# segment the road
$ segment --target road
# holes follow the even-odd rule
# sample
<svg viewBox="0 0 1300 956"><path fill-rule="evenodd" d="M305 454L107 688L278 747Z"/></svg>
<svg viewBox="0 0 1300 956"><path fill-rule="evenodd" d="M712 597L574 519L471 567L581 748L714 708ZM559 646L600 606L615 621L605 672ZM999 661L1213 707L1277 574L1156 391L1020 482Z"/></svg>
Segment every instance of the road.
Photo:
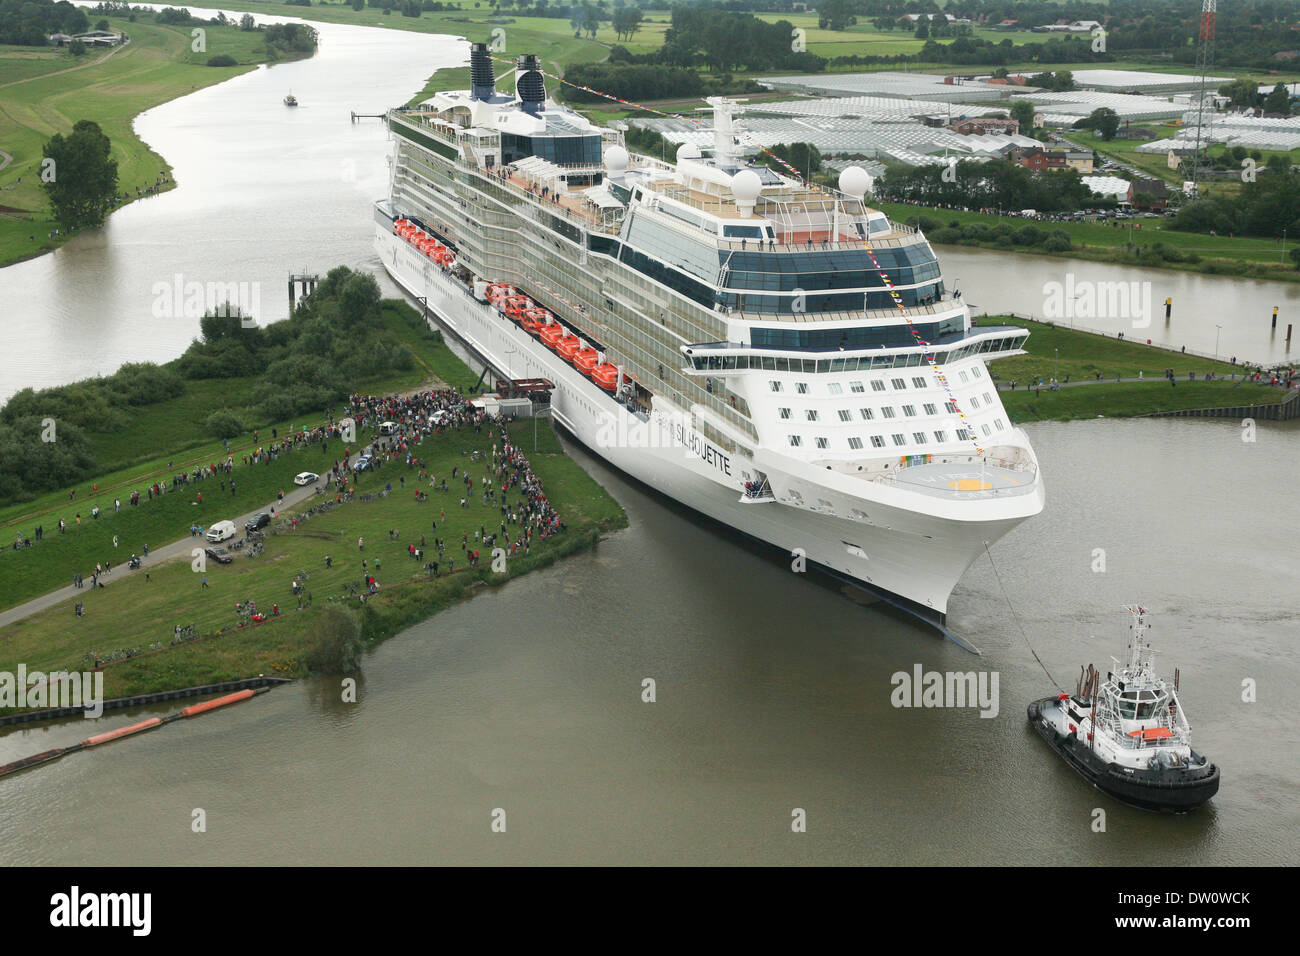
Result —
<svg viewBox="0 0 1300 956"><path fill-rule="evenodd" d="M142 576L149 568L179 557L190 558L193 549L205 547L207 542L197 536L187 536L156 549L151 548L147 558L141 556L141 569L131 571L125 559L110 571L99 576L100 583L107 587L121 580ZM0 613L0 628L8 625L75 597L88 595L91 591L88 579L84 587L79 589L69 585L4 611ZM274 501L229 519L240 529L257 512L279 511L310 498L318 485L324 487L325 475L315 484L297 488L287 493L282 501ZM237 561L239 553L235 551Z"/></svg>

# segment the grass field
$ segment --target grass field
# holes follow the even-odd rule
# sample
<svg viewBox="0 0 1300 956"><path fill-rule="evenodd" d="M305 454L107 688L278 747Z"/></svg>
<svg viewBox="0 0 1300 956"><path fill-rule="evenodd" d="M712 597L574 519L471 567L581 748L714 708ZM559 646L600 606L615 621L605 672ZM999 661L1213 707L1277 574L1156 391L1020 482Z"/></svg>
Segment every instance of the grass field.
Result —
<svg viewBox="0 0 1300 956"><path fill-rule="evenodd" d="M1235 385L1229 381L1199 382L1182 381L1175 388L1163 379L1139 383L1112 383L1064 388L1056 392L1043 388L1037 396L1032 389L1002 393L1003 403L1015 423L1043 420L1061 421L1101 417L1130 417L1177 410L1276 404L1280 394L1278 390L1264 385Z"/></svg>
<svg viewBox="0 0 1300 956"><path fill-rule="evenodd" d="M170 171L167 163L136 136L131 125L140 112L181 95L242 73L268 58L260 33L240 31L236 28L206 25L206 50L194 52L190 27L109 18L111 29L131 35L130 43L106 52L93 50L78 58L63 50L0 46L0 148L12 155L14 161L0 172L0 266L56 248L64 239L49 236L57 228L38 182L43 144L55 133L68 133L80 119L95 119L111 140L119 174L119 191L129 193L154 185L161 173ZM234 57L239 65L231 67L207 67L207 58L224 54Z"/></svg>
<svg viewBox="0 0 1300 956"><path fill-rule="evenodd" d="M626 526L623 510L563 452L548 422L540 424L535 452L533 422L512 425L512 440L524 450L568 530L507 558L504 571L495 570L483 545L481 567L470 570L460 540L464 534L472 551L477 529L502 535L499 501L485 504L479 491L498 434L489 427L479 434L468 428L428 437L414 449L431 475L447 480L449 492L432 491L424 503L414 500L414 487L428 488L418 469L393 461L357 482L358 496L393 486L391 494L366 502L355 500L267 538L265 553L253 559L239 554L231 565L207 564L207 589L185 558L149 567L151 582L140 571L100 592L77 592L86 609L85 617L75 617L69 601L10 626L0 638L0 671L24 662L29 668L83 670L90 665L85 655L161 643L163 649L105 667L105 689L111 697L263 674L294 677L308 672L304 660L318 640L315 629L325 608L346 606L362 613L365 640L372 644L489 584L498 584L594 543L600 531ZM278 602L283 614L259 625L238 629L234 604L251 599L266 613ZM423 534L427 561L437 557L434 536L443 539L446 550L435 579L407 554L408 544L418 545ZM202 639L175 647L168 647L174 624L193 624ZM451 468L468 469L476 486L466 508L459 507L461 485ZM299 611L290 581L303 572L312 607ZM345 590L350 585L365 594L365 574L374 574L381 589L364 603ZM504 496L513 505L522 497L513 489ZM507 523L512 541L518 527Z"/></svg>
<svg viewBox="0 0 1300 956"><path fill-rule="evenodd" d="M1054 325L1015 318L990 316L981 323L1015 325L1030 329L1024 355L998 359L990 363L990 374L1003 385L1014 380L1021 384L1018 390L1001 392L1003 402L1014 421L1063 420L1099 417L1127 417L1175 410L1276 404L1285 394L1271 386L1233 383L1228 377L1242 375L1242 368L1231 364ZM1094 382L1052 392L1045 387L1037 394L1027 384L1041 378L1045 383L1054 378L1062 382ZM1174 368L1179 385L1172 387L1163 375L1166 368ZM1146 382L1116 382L1114 378L1137 378L1141 372ZM1224 378L1209 383L1202 380L1208 371ZM1188 381L1188 372L1196 374L1198 381Z"/></svg>
<svg viewBox="0 0 1300 956"><path fill-rule="evenodd" d="M1002 324L1024 327L1031 332L1025 347L1026 355L998 359L989 365L994 377L1004 382L1014 379L1024 384L1036 378L1065 380L1067 376L1073 381L1093 379L1099 371L1103 380L1112 380L1118 375L1124 378L1135 378L1141 373L1146 377L1161 379L1166 368L1172 368L1184 379L1190 371L1201 377L1209 371L1220 377L1242 373L1241 366L1185 354L1167 349L1030 320L1000 316L981 318L981 325Z"/></svg>

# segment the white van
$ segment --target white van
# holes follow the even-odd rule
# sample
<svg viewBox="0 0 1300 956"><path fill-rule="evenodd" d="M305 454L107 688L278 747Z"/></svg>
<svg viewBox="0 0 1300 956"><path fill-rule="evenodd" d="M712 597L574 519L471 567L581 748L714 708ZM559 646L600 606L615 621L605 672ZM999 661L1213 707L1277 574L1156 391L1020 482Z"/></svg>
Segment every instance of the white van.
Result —
<svg viewBox="0 0 1300 956"><path fill-rule="evenodd" d="M206 541L215 542L219 542L227 540L234 537L237 533L236 525L233 521L228 520L214 523L205 534Z"/></svg>
<svg viewBox="0 0 1300 956"><path fill-rule="evenodd" d="M396 423L391 421L387 421L379 424L379 430L382 435L391 435L397 431L400 426Z"/></svg>

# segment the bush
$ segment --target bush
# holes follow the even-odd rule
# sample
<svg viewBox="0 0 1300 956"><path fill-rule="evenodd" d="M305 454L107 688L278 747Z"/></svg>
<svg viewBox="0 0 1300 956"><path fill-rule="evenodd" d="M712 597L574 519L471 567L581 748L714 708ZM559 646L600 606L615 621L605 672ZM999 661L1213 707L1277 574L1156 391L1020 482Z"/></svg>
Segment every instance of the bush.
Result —
<svg viewBox="0 0 1300 956"><path fill-rule="evenodd" d="M947 226L936 230L927 236L931 242L943 244L956 244L961 242L964 238L964 234L961 228L953 226Z"/></svg>
<svg viewBox="0 0 1300 956"><path fill-rule="evenodd" d="M1043 245L1044 250L1050 252L1062 252L1069 251L1072 247L1069 235L1064 230L1054 230L1048 236Z"/></svg>
<svg viewBox="0 0 1300 956"><path fill-rule="evenodd" d="M237 61L234 57L227 54L223 54L209 58L206 65L210 67L228 67L238 65Z"/></svg>
<svg viewBox="0 0 1300 956"><path fill-rule="evenodd" d="M1035 246L1041 244L1044 240L1044 234L1042 230L1032 226L1025 226L1015 232L1012 238L1013 244L1024 246Z"/></svg>
<svg viewBox="0 0 1300 956"><path fill-rule="evenodd" d="M226 439L236 437L244 431L244 425L237 415L228 409L222 409L212 413L208 418L206 425L209 432L220 438Z"/></svg>
<svg viewBox="0 0 1300 956"><path fill-rule="evenodd" d="M340 607L328 607L320 614L314 626L319 635L316 643L304 656L304 662L313 673L334 675L359 673L361 666L361 657L364 649L360 619L353 613Z"/></svg>

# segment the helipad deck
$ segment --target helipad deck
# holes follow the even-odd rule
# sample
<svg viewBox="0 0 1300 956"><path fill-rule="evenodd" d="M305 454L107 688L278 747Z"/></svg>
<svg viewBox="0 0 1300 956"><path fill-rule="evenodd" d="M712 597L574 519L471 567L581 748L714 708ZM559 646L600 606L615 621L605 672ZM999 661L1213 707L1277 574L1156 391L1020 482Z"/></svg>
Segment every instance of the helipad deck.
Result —
<svg viewBox="0 0 1300 956"><path fill-rule="evenodd" d="M885 480L910 489L947 497L987 497L1028 493L1034 486L1036 474L1023 466L1009 467L994 463L948 462L933 462L901 468Z"/></svg>

